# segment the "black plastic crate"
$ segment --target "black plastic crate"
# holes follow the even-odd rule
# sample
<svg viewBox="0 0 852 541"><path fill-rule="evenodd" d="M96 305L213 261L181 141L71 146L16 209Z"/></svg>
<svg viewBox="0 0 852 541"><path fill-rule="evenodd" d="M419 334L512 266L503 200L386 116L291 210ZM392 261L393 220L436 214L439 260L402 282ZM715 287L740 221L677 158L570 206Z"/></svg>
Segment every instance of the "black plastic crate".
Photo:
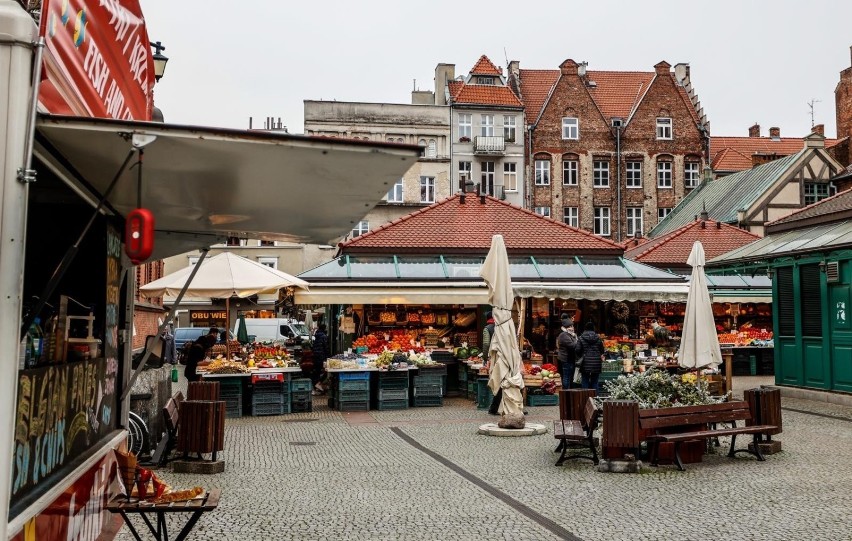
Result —
<svg viewBox="0 0 852 541"><path fill-rule="evenodd" d="M280 394L263 394L259 395L254 395L252 398L252 405L263 404L273 404L277 403L280 404L285 402L284 397Z"/></svg>
<svg viewBox="0 0 852 541"><path fill-rule="evenodd" d="M397 410L408 409L409 403L407 399L403 400L389 400L379 401L377 406L378 410Z"/></svg>
<svg viewBox="0 0 852 541"><path fill-rule="evenodd" d="M442 391L442 387L438 385L425 385L421 386L415 386L413 394L415 398L420 397L441 397L443 393Z"/></svg>
<svg viewBox="0 0 852 541"><path fill-rule="evenodd" d="M369 380L341 380L337 386L338 391L367 391L370 386Z"/></svg>
<svg viewBox="0 0 852 541"><path fill-rule="evenodd" d="M339 411L369 411L369 401L349 401L345 402L339 402L338 407Z"/></svg>
<svg viewBox="0 0 852 541"><path fill-rule="evenodd" d="M378 388L383 389L407 389L409 385L408 378L403 379L379 380L378 384Z"/></svg>
<svg viewBox="0 0 852 541"><path fill-rule="evenodd" d="M407 387L402 389L380 389L378 393L378 399L380 402L384 401L407 400L409 395Z"/></svg>
<svg viewBox="0 0 852 541"><path fill-rule="evenodd" d="M309 401L305 402L293 402L291 405L291 413L299 413L312 412L312 402Z"/></svg>
<svg viewBox="0 0 852 541"><path fill-rule="evenodd" d="M442 376L438 375L420 375L418 376L414 376L414 386L416 387L426 385L443 385L443 380Z"/></svg>
<svg viewBox="0 0 852 541"><path fill-rule="evenodd" d="M293 391L290 396L291 402L312 401L312 391Z"/></svg>
<svg viewBox="0 0 852 541"><path fill-rule="evenodd" d="M298 391L306 391L310 392L313 389L312 380L308 378L300 378L292 380L290 386L290 391L294 393Z"/></svg>
<svg viewBox="0 0 852 541"><path fill-rule="evenodd" d="M425 396L423 397L414 397L413 407L437 407L443 405L443 396L429 397Z"/></svg>
<svg viewBox="0 0 852 541"><path fill-rule="evenodd" d="M282 401L277 403L269 403L253 404L253 415L257 416L272 415L281 415L289 412L289 404L284 404Z"/></svg>
<svg viewBox="0 0 852 541"><path fill-rule="evenodd" d="M368 390L360 391L347 391L343 390L338 392L336 397L336 401L340 403L347 402L362 402L369 401L370 394Z"/></svg>

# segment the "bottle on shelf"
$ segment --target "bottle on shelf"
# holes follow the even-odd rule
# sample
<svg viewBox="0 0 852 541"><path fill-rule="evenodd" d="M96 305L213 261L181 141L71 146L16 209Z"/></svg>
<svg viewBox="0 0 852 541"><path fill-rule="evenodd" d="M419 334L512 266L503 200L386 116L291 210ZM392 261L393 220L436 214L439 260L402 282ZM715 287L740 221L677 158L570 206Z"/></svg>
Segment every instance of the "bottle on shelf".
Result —
<svg viewBox="0 0 852 541"><path fill-rule="evenodd" d="M49 318L45 328L45 340L46 344L43 347L43 361L49 364L55 362L57 359L57 338L58 316L55 314Z"/></svg>
<svg viewBox="0 0 852 541"><path fill-rule="evenodd" d="M41 358L43 347L43 333L40 326L40 318L36 318L31 325L27 334L31 337L29 340L30 349L29 358L26 362L28 368L32 368L36 366Z"/></svg>

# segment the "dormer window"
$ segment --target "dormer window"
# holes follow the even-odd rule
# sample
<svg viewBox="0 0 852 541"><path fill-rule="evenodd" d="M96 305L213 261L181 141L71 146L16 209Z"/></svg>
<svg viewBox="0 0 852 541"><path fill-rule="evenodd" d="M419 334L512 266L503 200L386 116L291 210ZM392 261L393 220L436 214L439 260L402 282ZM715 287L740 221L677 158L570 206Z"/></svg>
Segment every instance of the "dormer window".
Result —
<svg viewBox="0 0 852 541"><path fill-rule="evenodd" d="M479 76L478 79L478 83L484 85L495 85L495 78L491 76Z"/></svg>

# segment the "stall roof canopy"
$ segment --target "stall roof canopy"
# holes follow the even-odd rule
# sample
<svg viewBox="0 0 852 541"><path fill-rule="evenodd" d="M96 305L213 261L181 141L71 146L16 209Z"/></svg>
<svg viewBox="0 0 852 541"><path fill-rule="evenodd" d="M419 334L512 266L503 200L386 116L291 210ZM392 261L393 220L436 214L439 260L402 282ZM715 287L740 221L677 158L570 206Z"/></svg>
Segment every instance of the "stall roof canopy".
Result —
<svg viewBox="0 0 852 541"><path fill-rule="evenodd" d="M542 216L492 197L469 193L464 196L457 194L391 222L342 244L341 251L348 254L377 254L426 253L441 254L460 253L485 255L490 248L493 235L502 234L509 254L604 254L621 255L624 249L614 242L591 233Z"/></svg>
<svg viewBox="0 0 852 541"><path fill-rule="evenodd" d="M796 230L791 230L770 234L759 240L715 259L708 263L714 267L751 262L766 262L779 257L815 252L821 252L852 247L852 220L845 220L838 222L827 223Z"/></svg>
<svg viewBox="0 0 852 541"><path fill-rule="evenodd" d="M348 254L298 275L310 283L346 280L355 282L380 280L451 281L467 280L482 283L479 273L485 256L435 255L408 255L364 256ZM509 256L510 270L513 282L526 281L550 281L565 280L587 282L598 282L619 281L628 283L638 281L657 281L683 283L685 278L652 267L614 256L527 256Z"/></svg>
<svg viewBox="0 0 852 541"><path fill-rule="evenodd" d="M107 189L136 142L153 140L145 146L142 170L142 205L154 212L158 233L173 232L174 253L209 245L212 239L234 236L328 244L346 233L386 194L390 186L408 170L421 153L417 146L297 136L261 131L246 131L100 119L45 116L39 117L36 152L39 158L83 193L96 201ZM127 168L107 199L110 209L122 216L137 206L137 168ZM158 251L157 257L168 255Z"/></svg>

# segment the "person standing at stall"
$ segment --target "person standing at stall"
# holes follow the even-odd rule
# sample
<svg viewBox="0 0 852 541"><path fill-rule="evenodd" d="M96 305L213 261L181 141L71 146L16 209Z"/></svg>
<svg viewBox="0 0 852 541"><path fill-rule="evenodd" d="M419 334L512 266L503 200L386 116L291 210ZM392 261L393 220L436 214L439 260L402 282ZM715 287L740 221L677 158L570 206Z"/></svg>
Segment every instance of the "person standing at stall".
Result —
<svg viewBox="0 0 852 541"><path fill-rule="evenodd" d="M315 386L320 382L322 373L324 369L324 364L328 357L329 352L327 331L325 323L320 323L315 331L312 349L312 381Z"/></svg>
<svg viewBox="0 0 852 541"><path fill-rule="evenodd" d="M557 338L557 351L563 389L570 389L572 386L576 355L575 348L578 339L574 329L574 323L568 314L563 313L561 319L562 324L560 333Z"/></svg>
<svg viewBox="0 0 852 541"><path fill-rule="evenodd" d="M595 326L592 321L588 321L585 326L585 330L579 337L575 346L576 362L581 364L582 389L592 389L599 391L598 384L601 371L604 352L603 342L599 336L595 331Z"/></svg>
<svg viewBox="0 0 852 541"><path fill-rule="evenodd" d="M208 356L208 351L217 343L219 336L219 329L215 327L211 327L207 334L200 337L192 344L186 357L186 365L184 375L189 382L201 381L201 377L197 372L198 364Z"/></svg>

